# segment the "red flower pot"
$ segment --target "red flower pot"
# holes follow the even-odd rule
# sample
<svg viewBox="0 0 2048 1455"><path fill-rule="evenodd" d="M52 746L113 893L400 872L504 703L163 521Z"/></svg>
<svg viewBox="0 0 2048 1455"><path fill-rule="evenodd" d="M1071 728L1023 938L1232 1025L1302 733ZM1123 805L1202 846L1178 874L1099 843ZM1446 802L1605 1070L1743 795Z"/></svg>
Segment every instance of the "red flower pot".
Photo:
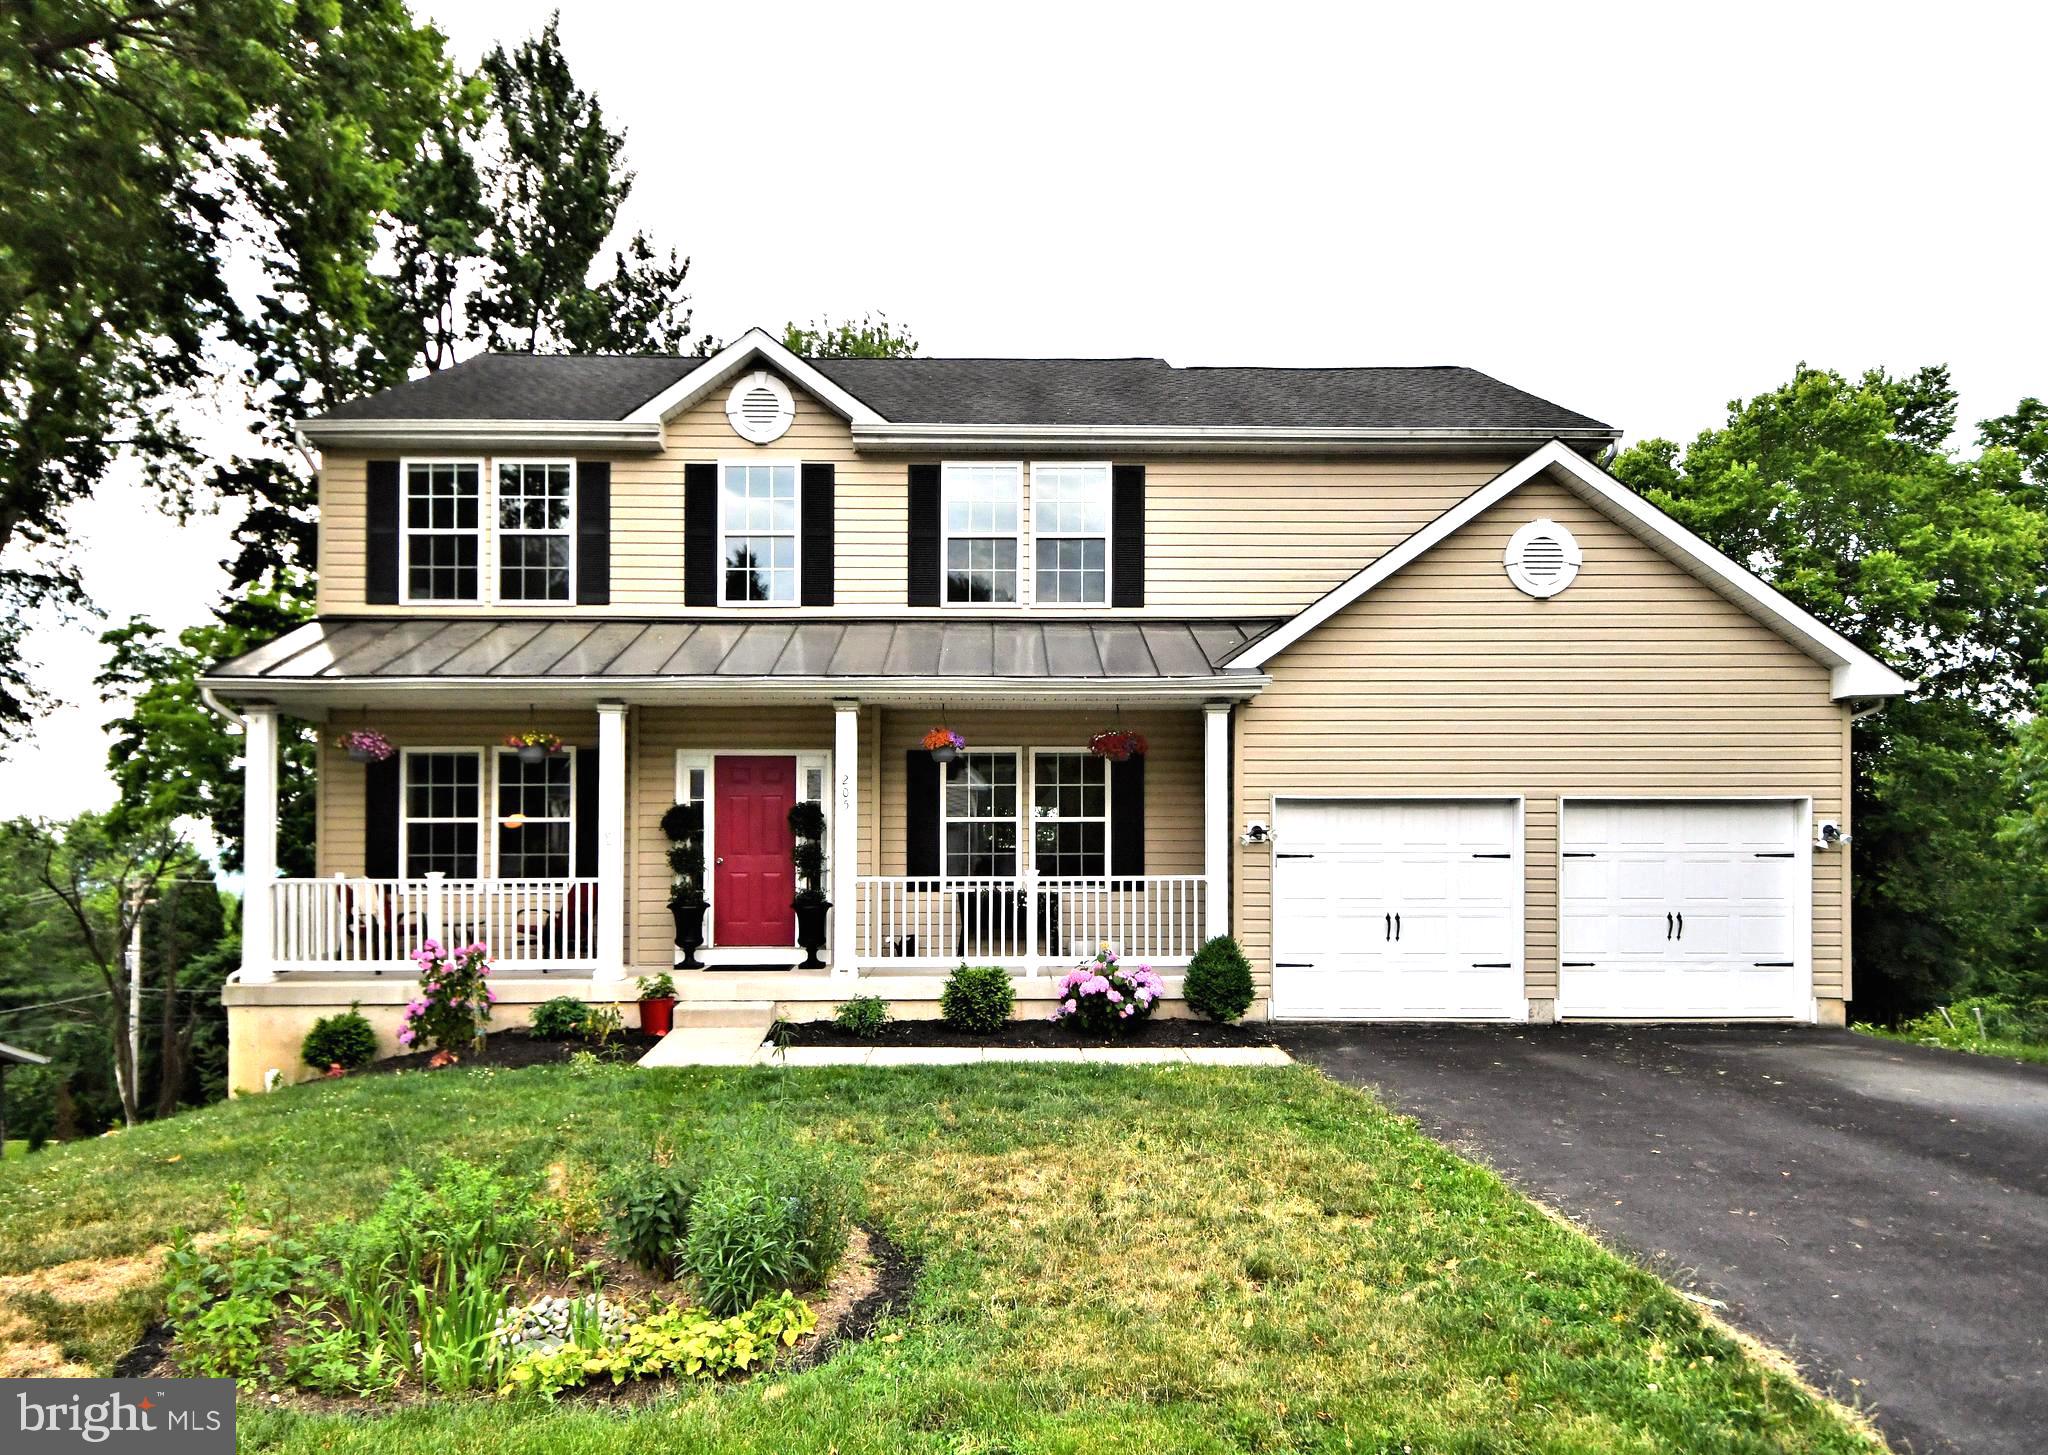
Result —
<svg viewBox="0 0 2048 1455"><path fill-rule="evenodd" d="M644 999L639 1001L641 1028L646 1033L664 1037L672 1029L675 1001L673 997Z"/></svg>

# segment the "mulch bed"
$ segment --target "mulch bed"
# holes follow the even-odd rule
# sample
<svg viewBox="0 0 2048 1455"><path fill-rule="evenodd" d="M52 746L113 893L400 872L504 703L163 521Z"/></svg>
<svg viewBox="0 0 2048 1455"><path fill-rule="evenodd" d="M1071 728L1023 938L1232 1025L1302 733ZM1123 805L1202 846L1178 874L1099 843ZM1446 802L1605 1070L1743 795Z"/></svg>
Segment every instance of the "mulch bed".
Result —
<svg viewBox="0 0 2048 1455"><path fill-rule="evenodd" d="M842 1029L832 1020L786 1023L773 1033L795 1047L869 1048L874 1047L1020 1049L1070 1049L1081 1047L1182 1048L1203 1047L1259 1047L1274 1044L1272 1029L1265 1025L1225 1025L1202 1020L1156 1017L1142 1023L1133 1034L1090 1037L1041 1018L1013 1020L993 1035L977 1036L956 1029L941 1020L903 1020L886 1023L877 1035L863 1038Z"/></svg>
<svg viewBox="0 0 2048 1455"><path fill-rule="evenodd" d="M482 1050L462 1055L456 1066L508 1069L565 1064L579 1052L588 1051L607 1062L636 1062L661 1039L637 1030L622 1031L601 1044L577 1039L557 1040L536 1038L524 1029L516 1028L488 1033ZM429 1069L432 1052L419 1052L378 1061L349 1074L356 1075Z"/></svg>

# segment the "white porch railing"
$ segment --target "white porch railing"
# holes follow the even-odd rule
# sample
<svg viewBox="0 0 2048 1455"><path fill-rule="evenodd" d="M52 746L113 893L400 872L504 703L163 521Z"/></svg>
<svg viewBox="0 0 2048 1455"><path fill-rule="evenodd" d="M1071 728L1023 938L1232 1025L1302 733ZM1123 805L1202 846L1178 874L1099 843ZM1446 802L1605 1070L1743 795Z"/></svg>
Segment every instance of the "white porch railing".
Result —
<svg viewBox="0 0 2048 1455"><path fill-rule="evenodd" d="M867 972L951 968L961 962L1012 965L1030 974L1079 962L1106 941L1122 956L1168 966L1187 962L1204 939L1206 883L1201 875L1076 877L1020 876L985 878L861 876L857 879L856 968Z"/></svg>
<svg viewBox="0 0 2048 1455"><path fill-rule="evenodd" d="M489 947L493 966L501 970L555 969L589 971L598 967L598 881L594 879L453 879L430 875L415 879L326 878L273 880L271 884L271 960L276 971L347 970L417 973L411 957L428 938L450 947L480 941Z"/></svg>

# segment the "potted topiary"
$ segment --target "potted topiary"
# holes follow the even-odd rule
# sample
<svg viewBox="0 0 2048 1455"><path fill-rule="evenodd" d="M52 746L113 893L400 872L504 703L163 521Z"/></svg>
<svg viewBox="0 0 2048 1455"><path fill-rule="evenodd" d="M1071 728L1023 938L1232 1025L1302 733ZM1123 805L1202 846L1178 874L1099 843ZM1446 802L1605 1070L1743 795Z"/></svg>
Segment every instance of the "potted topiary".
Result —
<svg viewBox="0 0 2048 1455"><path fill-rule="evenodd" d="M797 918L797 942L806 952L806 957L799 969L825 968L818 952L826 943L826 916L832 906L822 888L826 823L822 806L815 802L799 802L790 809L788 824L793 836L793 864L798 887L791 904Z"/></svg>
<svg viewBox="0 0 2048 1455"><path fill-rule="evenodd" d="M659 826L671 843L667 858L675 879L668 903L675 925L675 945L685 953L680 968L701 969L696 953L703 943L706 902L704 887L703 805L678 803L664 813Z"/></svg>
<svg viewBox="0 0 2048 1455"><path fill-rule="evenodd" d="M640 977L637 982L642 1030L649 1034L665 1037L672 1028L674 1007L676 1002L675 986L671 976L666 971L650 977Z"/></svg>

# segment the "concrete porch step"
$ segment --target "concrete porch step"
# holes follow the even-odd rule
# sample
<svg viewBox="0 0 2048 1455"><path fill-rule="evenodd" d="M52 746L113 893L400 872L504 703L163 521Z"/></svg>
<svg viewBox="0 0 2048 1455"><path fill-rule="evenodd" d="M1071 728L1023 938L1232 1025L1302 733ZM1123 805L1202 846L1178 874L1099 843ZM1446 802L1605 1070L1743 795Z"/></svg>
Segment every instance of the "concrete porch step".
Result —
<svg viewBox="0 0 2048 1455"><path fill-rule="evenodd" d="M773 1002L697 1003L677 1006L671 1031L643 1056L638 1064L647 1067L751 1064L776 1016Z"/></svg>

